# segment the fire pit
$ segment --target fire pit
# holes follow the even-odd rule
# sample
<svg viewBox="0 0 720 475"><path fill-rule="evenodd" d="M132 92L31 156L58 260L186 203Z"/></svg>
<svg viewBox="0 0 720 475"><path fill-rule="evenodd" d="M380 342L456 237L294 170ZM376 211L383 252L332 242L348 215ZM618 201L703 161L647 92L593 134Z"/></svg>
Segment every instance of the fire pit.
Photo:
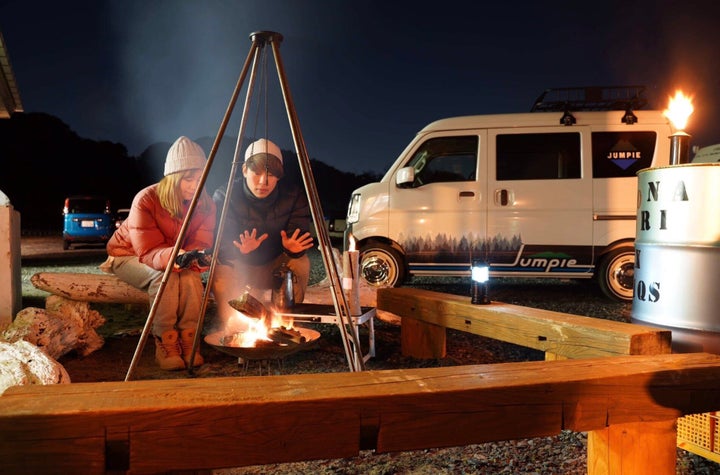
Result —
<svg viewBox="0 0 720 475"><path fill-rule="evenodd" d="M226 354L248 360L258 360L281 359L302 350L308 349L314 346L320 335L318 331L302 327L295 327L294 330L298 332L300 337L298 341L276 341L265 343L256 344L256 346L237 346L232 344L235 340L234 335L228 334L224 331L218 331L205 336L204 341L217 350Z"/></svg>

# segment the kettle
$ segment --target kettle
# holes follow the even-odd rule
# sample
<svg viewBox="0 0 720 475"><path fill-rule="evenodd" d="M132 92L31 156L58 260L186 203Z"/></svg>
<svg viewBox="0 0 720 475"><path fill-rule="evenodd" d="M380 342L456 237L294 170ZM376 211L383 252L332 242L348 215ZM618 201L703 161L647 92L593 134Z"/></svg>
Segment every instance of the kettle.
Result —
<svg viewBox="0 0 720 475"><path fill-rule="evenodd" d="M272 303L273 303L277 310L290 310L294 305L294 285L295 277L292 271L287 265L286 263L282 263L273 273Z"/></svg>

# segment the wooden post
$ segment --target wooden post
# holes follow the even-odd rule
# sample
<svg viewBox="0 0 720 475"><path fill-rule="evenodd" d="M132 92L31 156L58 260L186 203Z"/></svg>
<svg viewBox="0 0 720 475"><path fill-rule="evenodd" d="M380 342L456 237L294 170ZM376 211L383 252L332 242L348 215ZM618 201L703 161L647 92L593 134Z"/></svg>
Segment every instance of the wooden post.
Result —
<svg viewBox="0 0 720 475"><path fill-rule="evenodd" d="M359 273L359 252L354 250L350 250L343 253L343 288L347 302L350 308L350 312L352 316L360 316L362 313L360 303L358 271Z"/></svg>
<svg viewBox="0 0 720 475"><path fill-rule="evenodd" d="M403 318L401 325L401 349L402 355L420 359L434 359L446 357L446 329L440 326L428 323L412 318Z"/></svg>
<svg viewBox="0 0 720 475"><path fill-rule="evenodd" d="M621 475L649 474L656 475L672 475L676 474L677 453L676 449L677 440L676 419L662 421L620 424L610 426L603 430L588 431L588 452L587 471L588 475L602 475L606 474Z"/></svg>
<svg viewBox="0 0 720 475"><path fill-rule="evenodd" d="M14 209L5 195L0 190L0 329L10 324L22 307L20 232L20 213Z"/></svg>

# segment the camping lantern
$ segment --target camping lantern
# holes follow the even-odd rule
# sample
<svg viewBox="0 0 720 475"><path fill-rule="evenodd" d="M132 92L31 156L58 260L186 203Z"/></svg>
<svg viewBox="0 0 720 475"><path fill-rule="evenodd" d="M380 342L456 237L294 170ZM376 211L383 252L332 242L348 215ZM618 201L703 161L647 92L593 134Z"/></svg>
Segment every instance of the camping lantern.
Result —
<svg viewBox="0 0 720 475"><path fill-rule="evenodd" d="M473 259L471 267L471 303L485 305L491 303L488 293L489 267L487 263L479 259Z"/></svg>

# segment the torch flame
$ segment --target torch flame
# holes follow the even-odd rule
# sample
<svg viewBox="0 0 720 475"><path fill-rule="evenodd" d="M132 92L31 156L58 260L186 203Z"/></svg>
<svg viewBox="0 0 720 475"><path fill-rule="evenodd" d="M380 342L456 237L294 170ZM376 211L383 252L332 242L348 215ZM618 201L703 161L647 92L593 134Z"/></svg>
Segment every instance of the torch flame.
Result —
<svg viewBox="0 0 720 475"><path fill-rule="evenodd" d="M673 126L678 130L682 130L686 127L688 120L694 109L691 98L683 94L681 90L676 91L675 97L670 97L668 108L663 113L672 123Z"/></svg>

